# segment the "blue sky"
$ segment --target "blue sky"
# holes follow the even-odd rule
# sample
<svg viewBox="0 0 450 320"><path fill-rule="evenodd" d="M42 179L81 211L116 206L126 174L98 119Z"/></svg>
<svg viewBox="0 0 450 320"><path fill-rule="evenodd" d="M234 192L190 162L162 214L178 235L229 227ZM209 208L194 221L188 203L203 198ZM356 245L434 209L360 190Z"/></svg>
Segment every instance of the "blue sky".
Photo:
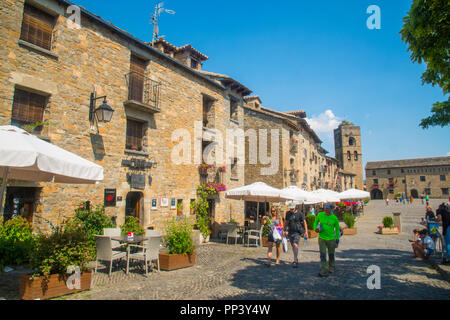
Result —
<svg viewBox="0 0 450 320"><path fill-rule="evenodd" d="M334 156L334 144L331 138L331 131L344 118L362 127L363 161L375 161L450 155L450 127L424 130L418 127L420 120L428 115L433 103L445 100L440 87L422 86L420 77L425 69L424 65L413 64L399 33L402 26L402 19L409 11L411 0L386 0L308 1L292 0L278 1L214 1L200 0L194 1L166 0L165 8L176 11L176 15L162 14L160 24L160 34L166 36L166 40L178 46L188 43L211 58L204 65L204 70L226 74L235 78L258 94L266 107L282 111L304 109L311 124L324 142L324 147ZM155 6L159 1L137 1L73 0L78 4L145 41L152 41L152 26L149 22ZM381 8L381 30L369 30L365 23L370 16L366 11L371 4Z"/></svg>

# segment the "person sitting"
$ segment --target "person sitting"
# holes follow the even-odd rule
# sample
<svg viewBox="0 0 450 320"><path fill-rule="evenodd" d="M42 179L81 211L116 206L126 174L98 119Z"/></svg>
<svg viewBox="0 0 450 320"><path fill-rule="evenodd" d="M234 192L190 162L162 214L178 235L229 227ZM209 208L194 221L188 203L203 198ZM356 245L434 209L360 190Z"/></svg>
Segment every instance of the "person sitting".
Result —
<svg viewBox="0 0 450 320"><path fill-rule="evenodd" d="M415 230L416 232L415 236L415 240L412 244L412 248L414 253L414 257L417 257L423 259L428 259L429 256L434 253L434 240L428 235L428 231L425 229L419 231Z"/></svg>
<svg viewBox="0 0 450 320"><path fill-rule="evenodd" d="M427 259L434 253L435 247L435 243L432 237L429 235L428 230L424 230L425 232L424 244L425 254L425 259Z"/></svg>

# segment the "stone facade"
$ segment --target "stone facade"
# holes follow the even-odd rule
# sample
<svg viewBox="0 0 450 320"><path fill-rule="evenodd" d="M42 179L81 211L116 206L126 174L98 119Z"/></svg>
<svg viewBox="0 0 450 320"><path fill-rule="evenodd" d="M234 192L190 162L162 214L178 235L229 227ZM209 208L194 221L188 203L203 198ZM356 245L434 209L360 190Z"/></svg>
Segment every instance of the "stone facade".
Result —
<svg viewBox="0 0 450 320"><path fill-rule="evenodd" d="M450 177L450 157L437 157L435 158L409 159L388 161L368 162L366 166L366 183L369 191L371 192L372 198L379 199L394 199L396 194L403 194L416 198L427 195L431 198L442 199L449 199Z"/></svg>
<svg viewBox="0 0 450 320"><path fill-rule="evenodd" d="M44 118L48 123L42 131L52 143L103 166L105 170L105 180L99 184L86 186L9 181L8 187L36 187L39 193L36 197L34 223L36 227L48 228L49 223L57 224L74 213L74 209L79 202L89 200L95 205L103 203L105 189L116 189L118 200L116 207L106 207L107 214L116 217L119 225L124 222L127 198L130 192L137 192L139 199L139 217L143 226L163 229L165 221L177 215L176 210L169 207L161 207L161 198L176 199L183 202L183 215L190 216L189 206L191 199L195 199L197 187L201 181L196 163L177 164L172 161L172 151L179 142L172 139L173 130L183 129L185 134L190 136L192 143L189 151L194 152L195 123L203 120L203 98L206 94L214 100L215 127L221 131L232 125L243 126L243 111L240 107L238 123L230 124L228 89L223 86L116 28L97 17L93 18L83 11L80 30L72 29L67 22L66 4L62 2L39 0L31 3L55 16L56 20L50 53L20 40L24 2L1 0L0 5L0 53L0 125L7 125L11 123L12 104L16 87L49 97ZM153 82L161 85L157 105L128 104L129 92L126 76L130 71L130 61L133 54L147 62L145 76ZM88 119L90 94L95 91L98 96L106 95L108 103L115 111L111 122L99 124L92 129ZM243 205L238 202L226 200L221 193L215 200L216 205L211 214L214 222L224 221L234 214L239 221L239 212L243 212ZM127 119L137 120L144 124L143 151L125 150ZM123 165L123 161L134 159L157 163L156 167L141 169L133 169ZM137 189L131 188L129 174L144 175L146 187ZM243 185L243 170L232 181L226 173L222 181L229 188ZM151 210L151 199L157 199L157 210Z"/></svg>

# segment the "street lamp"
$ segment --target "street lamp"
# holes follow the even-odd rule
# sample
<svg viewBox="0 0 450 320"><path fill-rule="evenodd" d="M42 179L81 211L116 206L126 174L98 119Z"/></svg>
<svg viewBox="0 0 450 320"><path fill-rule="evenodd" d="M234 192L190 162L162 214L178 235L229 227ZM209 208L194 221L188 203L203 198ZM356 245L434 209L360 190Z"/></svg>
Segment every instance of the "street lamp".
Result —
<svg viewBox="0 0 450 320"><path fill-rule="evenodd" d="M100 122L107 123L111 121L114 111L108 104L107 106L106 96L98 97L97 98L95 93L91 93L90 99L89 120L92 124L96 118L98 122ZM96 109L95 106L95 101L102 98L104 99L102 105Z"/></svg>

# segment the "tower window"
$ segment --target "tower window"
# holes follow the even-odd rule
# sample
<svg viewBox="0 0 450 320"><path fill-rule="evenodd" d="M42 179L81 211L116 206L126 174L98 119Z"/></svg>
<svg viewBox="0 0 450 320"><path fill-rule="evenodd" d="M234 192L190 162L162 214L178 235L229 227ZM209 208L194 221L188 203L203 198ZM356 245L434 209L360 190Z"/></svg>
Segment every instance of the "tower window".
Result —
<svg viewBox="0 0 450 320"><path fill-rule="evenodd" d="M352 137L350 137L349 140L349 144L350 146L354 146L356 144L356 140Z"/></svg>
<svg viewBox="0 0 450 320"><path fill-rule="evenodd" d="M350 162L351 158L351 154L349 150L347 153L347 158Z"/></svg>
<svg viewBox="0 0 450 320"><path fill-rule="evenodd" d="M354 153L354 160L357 161L358 159L358 154L356 150Z"/></svg>

